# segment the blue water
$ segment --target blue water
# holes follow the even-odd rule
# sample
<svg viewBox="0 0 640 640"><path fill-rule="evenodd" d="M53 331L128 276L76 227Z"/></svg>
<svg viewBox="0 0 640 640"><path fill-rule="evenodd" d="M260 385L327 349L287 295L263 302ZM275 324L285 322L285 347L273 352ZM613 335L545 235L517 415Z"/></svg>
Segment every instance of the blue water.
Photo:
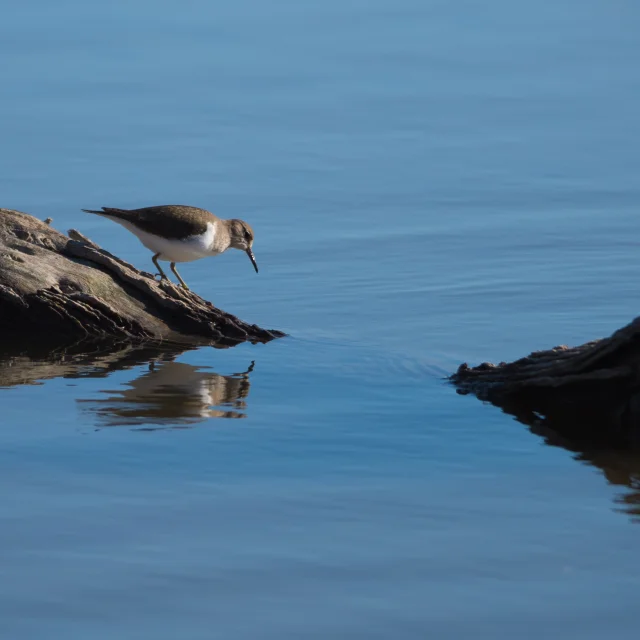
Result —
<svg viewBox="0 0 640 640"><path fill-rule="evenodd" d="M232 348L104 354L91 360L69 356L0 357L0 638L53 639L467 638L636 638L638 595L638 457L552 448L511 417L470 397L459 397L443 379L461 363L508 360L557 344L575 344L607 335L637 315L640 176L640 12L635 4L568 0L552 3L392 0L191 2L34 0L0 4L0 205L48 218L62 231L73 227L140 268L151 270L150 253L122 228L79 209L185 203L251 222L260 274L240 252L184 265L180 272L195 291L245 320L286 331L291 337L264 345Z"/></svg>

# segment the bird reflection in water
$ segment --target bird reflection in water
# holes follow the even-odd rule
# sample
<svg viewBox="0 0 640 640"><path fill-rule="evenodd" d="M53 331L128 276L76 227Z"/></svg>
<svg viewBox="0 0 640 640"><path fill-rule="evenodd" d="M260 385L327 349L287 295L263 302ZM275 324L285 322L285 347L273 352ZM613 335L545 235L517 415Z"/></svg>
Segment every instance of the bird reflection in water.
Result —
<svg viewBox="0 0 640 640"><path fill-rule="evenodd" d="M222 375L182 362L153 360L149 365L147 372L127 384L127 389L106 391L112 395L104 399L81 400L86 410L98 418L100 426L130 426L149 431L166 428L185 428L212 418L246 418L246 400L250 387L249 374L254 370L254 361L245 372L228 375Z"/></svg>

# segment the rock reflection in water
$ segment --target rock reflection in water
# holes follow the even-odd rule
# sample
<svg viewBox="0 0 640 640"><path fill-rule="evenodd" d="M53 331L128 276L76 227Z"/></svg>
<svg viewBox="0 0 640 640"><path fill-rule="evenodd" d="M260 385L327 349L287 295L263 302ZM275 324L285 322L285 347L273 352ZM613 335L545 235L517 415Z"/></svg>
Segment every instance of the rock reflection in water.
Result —
<svg viewBox="0 0 640 640"><path fill-rule="evenodd" d="M627 449L620 447L616 448L602 444L596 444L587 437L592 431L588 429L582 429L586 435L583 439L576 436L581 432L580 423L574 424L569 421L555 421L535 415L516 406L512 405L503 409L508 413L515 416L518 421L526 425L532 433L542 438L548 446L563 448L573 453L576 460L594 467L600 470L608 484L624 488L614 497L615 510L625 514L635 521L640 523L640 451L636 448Z"/></svg>
<svg viewBox="0 0 640 640"><path fill-rule="evenodd" d="M144 430L154 430L160 428L183 428L213 418L246 418L246 400L250 387L249 375L254 367L253 361L246 371L229 375L223 375L182 362L168 361L153 361L143 375L127 383L128 388L104 392L112 394L104 399L80 400L85 410L93 414L100 426L134 426Z"/></svg>

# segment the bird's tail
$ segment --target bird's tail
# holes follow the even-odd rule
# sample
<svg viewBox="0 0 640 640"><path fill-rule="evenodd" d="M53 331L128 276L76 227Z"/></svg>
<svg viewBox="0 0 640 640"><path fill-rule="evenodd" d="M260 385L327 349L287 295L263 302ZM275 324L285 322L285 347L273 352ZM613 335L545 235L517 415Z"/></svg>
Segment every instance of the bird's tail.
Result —
<svg viewBox="0 0 640 640"><path fill-rule="evenodd" d="M116 217L120 214L125 213L126 210L116 208L106 207L101 207L100 211L96 210L80 209L84 212L96 214L101 215L110 215Z"/></svg>

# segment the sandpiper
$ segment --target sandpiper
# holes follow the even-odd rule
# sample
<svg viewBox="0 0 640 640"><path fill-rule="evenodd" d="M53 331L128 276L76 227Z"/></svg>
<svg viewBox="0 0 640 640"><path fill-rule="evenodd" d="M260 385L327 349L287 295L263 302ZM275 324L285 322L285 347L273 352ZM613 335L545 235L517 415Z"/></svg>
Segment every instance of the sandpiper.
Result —
<svg viewBox="0 0 640 640"><path fill-rule="evenodd" d="M189 288L177 271L175 266L177 262L187 262L222 253L230 247L245 251L249 257L257 273L258 268L252 249L254 237L253 231L249 224L239 219L222 220L205 209L180 205L162 205L129 210L116 208L102 207L101 211L83 209L83 211L103 216L120 224L137 236L144 246L154 253L152 259L159 272L161 279L168 279L157 260L169 261L171 269L185 289Z"/></svg>

